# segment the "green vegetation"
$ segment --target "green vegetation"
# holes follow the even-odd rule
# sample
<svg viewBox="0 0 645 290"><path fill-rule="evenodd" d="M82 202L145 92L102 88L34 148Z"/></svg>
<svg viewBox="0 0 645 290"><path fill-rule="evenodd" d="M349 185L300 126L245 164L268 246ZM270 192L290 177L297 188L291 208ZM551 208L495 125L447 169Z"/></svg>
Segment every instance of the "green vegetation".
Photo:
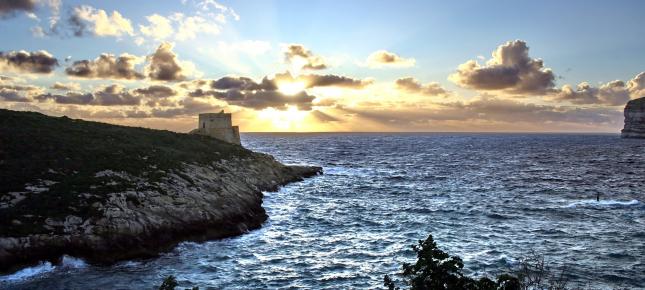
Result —
<svg viewBox="0 0 645 290"><path fill-rule="evenodd" d="M158 289L161 290L175 290L175 289L178 285L178 284L175 277L171 275L165 278L163 282ZM190 289L186 288L186 290L199 290L199 287L194 287Z"/></svg>
<svg viewBox="0 0 645 290"><path fill-rule="evenodd" d="M94 215L92 204L103 200L108 193L130 190L161 189L156 187L156 182L185 163L207 164L222 159L251 156L252 152L237 145L230 144L210 137L133 127L119 126L62 117L58 118L32 112L19 112L0 109L0 200L12 200L11 192L24 192L25 198L12 207L0 209L0 235L19 235L27 233L50 232L40 226L44 217L63 218L68 215L83 217ZM141 178L147 182L133 182L124 177L114 176L97 176L96 172L108 170L136 178ZM36 193L27 189L29 185L42 188L42 192ZM131 197L129 201L137 203L136 197Z"/></svg>
<svg viewBox="0 0 645 290"><path fill-rule="evenodd" d="M402 275L404 283L411 289L415 290L438 289L492 290L525 290L530 289L539 290L546 289L553 290L566 289L567 282L563 270L558 276L553 276L545 265L543 257L534 255L521 260L519 268L515 274L501 274L494 280L484 277L477 279L466 276L463 272L464 263L458 256L451 256L438 248L431 234L425 241L419 241L418 245L414 245L413 249L417 255L417 262L413 264L404 263ZM387 274L384 278L384 286L391 290L400 289Z"/></svg>

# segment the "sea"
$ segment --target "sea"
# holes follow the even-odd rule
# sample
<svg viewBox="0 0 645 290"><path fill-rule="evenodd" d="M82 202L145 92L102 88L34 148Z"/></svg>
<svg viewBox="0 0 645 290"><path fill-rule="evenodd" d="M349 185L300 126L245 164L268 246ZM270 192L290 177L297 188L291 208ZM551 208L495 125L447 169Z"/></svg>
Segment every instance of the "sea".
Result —
<svg viewBox="0 0 645 290"><path fill-rule="evenodd" d="M203 289L382 289L386 273L399 280L402 264L416 261L411 246L432 234L440 249L463 258L465 272L473 277L492 276L515 271L523 258L539 255L553 274L565 273L571 287L590 289L645 289L645 140L622 139L616 134L508 134L432 133L255 133L242 135L242 143L247 148L272 155L285 164L322 165L325 174L285 186L276 192L266 192L263 205L270 216L262 228L237 237L201 243L186 242L156 258L120 262L112 266L92 266L75 257L65 257L60 265L45 263L0 277L0 289L156 289L167 275L175 275L181 289L197 286Z"/></svg>

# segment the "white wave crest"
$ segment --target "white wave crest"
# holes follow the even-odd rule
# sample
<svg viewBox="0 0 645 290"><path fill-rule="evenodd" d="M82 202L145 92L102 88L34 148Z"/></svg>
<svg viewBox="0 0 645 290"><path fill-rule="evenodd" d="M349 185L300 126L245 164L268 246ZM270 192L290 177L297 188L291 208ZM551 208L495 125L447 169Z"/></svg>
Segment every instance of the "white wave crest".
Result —
<svg viewBox="0 0 645 290"><path fill-rule="evenodd" d="M630 201L624 200L602 200L598 201L596 200L590 199L588 200L583 200L571 203L566 206L567 208L586 207L613 207L628 206L637 205L641 203L637 200L628 200Z"/></svg>
<svg viewBox="0 0 645 290"><path fill-rule="evenodd" d="M53 265L49 262L41 262L34 266L24 268L12 274L0 276L0 281L9 282L13 282L20 281L32 278L53 272L57 269L76 269L83 268L87 266L86 262L81 259L65 255L62 258L60 265Z"/></svg>

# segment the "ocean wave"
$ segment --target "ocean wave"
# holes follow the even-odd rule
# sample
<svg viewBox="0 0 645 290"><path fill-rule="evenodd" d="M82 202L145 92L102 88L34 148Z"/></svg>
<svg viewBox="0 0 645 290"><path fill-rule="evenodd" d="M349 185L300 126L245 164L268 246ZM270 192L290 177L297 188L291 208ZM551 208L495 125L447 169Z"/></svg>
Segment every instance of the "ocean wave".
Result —
<svg viewBox="0 0 645 290"><path fill-rule="evenodd" d="M17 271L12 274L5 275L0 277L0 281L7 282L14 282L26 280L32 278L50 273L58 269L74 269L83 268L87 266L86 262L81 259L65 255L62 259L60 265L54 265L47 261L38 263L37 265L31 267L27 267Z"/></svg>
<svg viewBox="0 0 645 290"><path fill-rule="evenodd" d="M24 268L12 274L0 276L0 281L7 282L12 282L24 280L37 276L50 272L51 272L56 268L49 262L42 262L35 266Z"/></svg>
<svg viewBox="0 0 645 290"><path fill-rule="evenodd" d="M624 200L603 200L599 201L591 199L587 200L583 200L570 203L566 206L566 208L589 207L599 207L597 208L606 207L614 207L631 206L641 204L638 200L633 199L628 201Z"/></svg>

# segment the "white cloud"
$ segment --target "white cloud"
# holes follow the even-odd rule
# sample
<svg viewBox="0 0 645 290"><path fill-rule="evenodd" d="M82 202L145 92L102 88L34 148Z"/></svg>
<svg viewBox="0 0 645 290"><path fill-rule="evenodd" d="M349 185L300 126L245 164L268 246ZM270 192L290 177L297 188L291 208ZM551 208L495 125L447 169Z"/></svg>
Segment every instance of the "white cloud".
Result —
<svg viewBox="0 0 645 290"><path fill-rule="evenodd" d="M113 36L134 35L134 30L130 20L124 17L117 11L113 11L112 14L108 14L105 10L100 9L96 9L90 6L83 5L74 8L70 22L74 29L75 36L81 36L87 32L91 33L98 36Z"/></svg>
<svg viewBox="0 0 645 290"><path fill-rule="evenodd" d="M150 37L156 40L163 40L171 36L174 32L174 30L170 19L167 18L158 14L154 14L152 15L146 16L146 20L148 21L149 25L139 25L139 29L142 34L146 36Z"/></svg>
<svg viewBox="0 0 645 290"><path fill-rule="evenodd" d="M416 60L413 58L404 58L394 53L384 50L379 50L374 52L368 56L366 61L366 65L371 68L401 68L412 67L416 64Z"/></svg>

